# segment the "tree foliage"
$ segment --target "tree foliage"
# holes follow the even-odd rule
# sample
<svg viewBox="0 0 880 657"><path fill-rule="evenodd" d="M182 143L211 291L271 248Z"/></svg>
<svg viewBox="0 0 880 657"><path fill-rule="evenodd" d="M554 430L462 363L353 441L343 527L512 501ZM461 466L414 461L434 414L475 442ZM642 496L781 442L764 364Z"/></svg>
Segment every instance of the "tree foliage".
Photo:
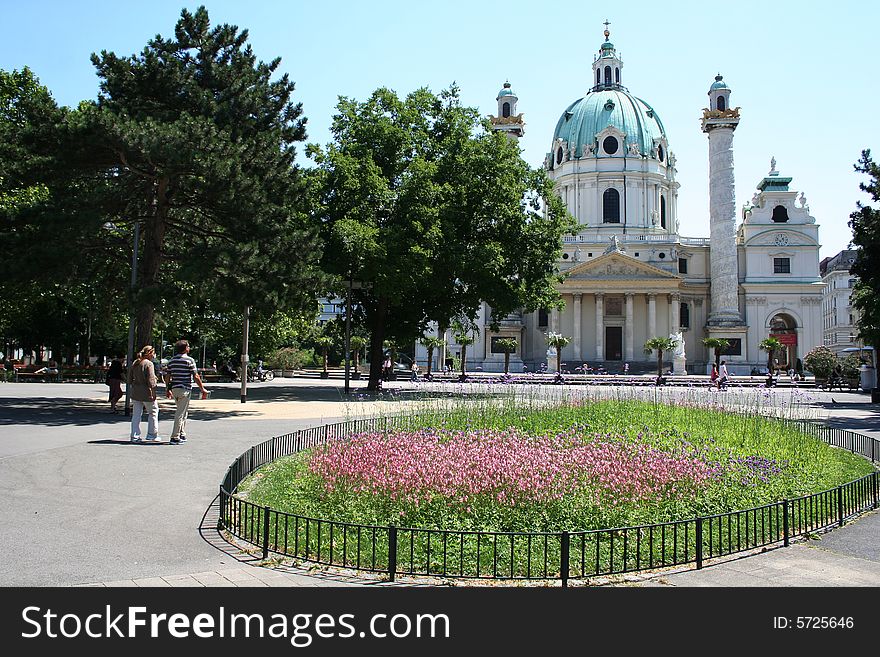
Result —
<svg viewBox="0 0 880 657"><path fill-rule="evenodd" d="M857 253L855 261L850 271L860 278L853 291L852 303L859 311L859 337L867 344L880 347L880 209L857 202L858 210L851 214L849 224L853 232L852 244L856 247ZM859 161L855 166L856 171L870 176L868 182L860 183L860 189L870 195L872 202L876 204L880 199L880 167L872 160L870 150L864 150Z"/></svg>
<svg viewBox="0 0 880 657"><path fill-rule="evenodd" d="M662 377L662 365L664 352L673 351L679 342L673 338L660 336L651 338L645 343L644 348L645 353L649 354L656 350L657 354L657 359L658 377Z"/></svg>
<svg viewBox="0 0 880 657"><path fill-rule="evenodd" d="M21 281L35 272L43 281L93 281L96 266L118 273L109 290L129 306L129 280L134 222L140 225L138 284L131 302L137 307L138 343L153 339L155 326L186 312L189 306L211 298L209 314L240 314L246 305L263 312L308 310L324 282L316 267L321 251L308 209L308 182L295 164L296 144L306 138L301 105L291 102L294 86L286 75L276 75L280 61L259 62L247 41L248 32L231 25L212 26L205 8L182 11L171 38L154 37L139 54L124 57L105 51L91 56L101 83L99 97L72 110L58 109L45 93L21 93L17 108L25 127L16 141L0 150L2 161L18 154L23 164L11 170L17 180L0 182L0 203L15 214L4 228L5 241L31 256L24 268L9 272L9 280ZM45 197L21 210L20 195L11 203L9 193L36 182L47 190ZM61 242L63 249L44 248Z"/></svg>
<svg viewBox="0 0 880 657"><path fill-rule="evenodd" d="M370 388L378 387L382 344L387 337L403 343L419 338L432 320L446 327L454 316L474 316L482 299L491 305L497 317L520 307L532 310L559 300L553 284L560 279L553 265L561 247L561 235L573 225L543 171L530 169L520 157L517 145L481 122L476 110L460 105L458 90L454 86L438 95L422 88L402 98L388 88L377 89L365 102L340 97L332 127L333 141L323 150L313 145L309 149L319 166L315 182L323 193L323 232L327 244L324 261L326 268L343 280L350 277L373 284L354 293L371 336Z"/></svg>

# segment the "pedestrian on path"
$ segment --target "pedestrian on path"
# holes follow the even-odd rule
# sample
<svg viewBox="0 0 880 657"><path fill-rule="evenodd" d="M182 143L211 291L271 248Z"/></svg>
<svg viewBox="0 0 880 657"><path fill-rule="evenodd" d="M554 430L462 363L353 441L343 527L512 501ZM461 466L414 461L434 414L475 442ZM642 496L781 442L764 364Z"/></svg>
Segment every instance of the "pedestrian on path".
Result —
<svg viewBox="0 0 880 657"><path fill-rule="evenodd" d="M132 400L132 412L130 442L141 442L141 434L140 425L143 414L146 410L148 422L146 441L155 442L159 441L158 432L158 422L157 379L152 359L155 353L154 348L149 345L145 345L138 354L128 373L127 385L130 389L130 396Z"/></svg>
<svg viewBox="0 0 880 657"><path fill-rule="evenodd" d="M205 399L207 395L207 391L198 372L194 359L189 356L190 346L187 340L179 340L175 345L175 354L169 361L166 368L165 380L166 386L166 398L174 398L176 407L173 427L169 442L174 445L183 443L187 440L185 429L193 381L198 385Z"/></svg>
<svg viewBox="0 0 880 657"><path fill-rule="evenodd" d="M107 385L110 387L109 396L109 402L111 407L111 411L115 414L120 412L117 406L119 400L123 397L122 385L122 381L124 377L124 368L122 358L117 356L112 361L108 369L106 380Z"/></svg>

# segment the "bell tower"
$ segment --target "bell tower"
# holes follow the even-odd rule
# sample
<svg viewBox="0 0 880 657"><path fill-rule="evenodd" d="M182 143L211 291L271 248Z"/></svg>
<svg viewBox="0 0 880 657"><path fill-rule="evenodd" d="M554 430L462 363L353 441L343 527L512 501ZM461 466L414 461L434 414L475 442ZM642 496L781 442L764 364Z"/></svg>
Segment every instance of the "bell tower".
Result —
<svg viewBox="0 0 880 657"><path fill-rule="evenodd" d="M525 123L523 119L523 115L517 113L517 104L518 98L516 94L512 89L509 81L506 81L503 86L496 99L498 104L498 116L489 116L493 129L504 132L512 139L517 140L523 136Z"/></svg>

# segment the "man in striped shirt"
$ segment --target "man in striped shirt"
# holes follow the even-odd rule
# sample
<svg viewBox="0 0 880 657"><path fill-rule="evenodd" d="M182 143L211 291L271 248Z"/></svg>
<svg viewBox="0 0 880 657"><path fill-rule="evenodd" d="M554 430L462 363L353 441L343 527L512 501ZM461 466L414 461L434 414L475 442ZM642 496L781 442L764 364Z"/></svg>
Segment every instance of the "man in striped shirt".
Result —
<svg viewBox="0 0 880 657"><path fill-rule="evenodd" d="M166 398L174 398L176 406L173 428L170 439L170 444L180 444L186 441L185 428L193 381L197 383L202 393L207 393L197 369L194 359L189 356L190 346L187 340L179 340L175 345L175 356L170 359L166 367L164 378L166 386Z"/></svg>

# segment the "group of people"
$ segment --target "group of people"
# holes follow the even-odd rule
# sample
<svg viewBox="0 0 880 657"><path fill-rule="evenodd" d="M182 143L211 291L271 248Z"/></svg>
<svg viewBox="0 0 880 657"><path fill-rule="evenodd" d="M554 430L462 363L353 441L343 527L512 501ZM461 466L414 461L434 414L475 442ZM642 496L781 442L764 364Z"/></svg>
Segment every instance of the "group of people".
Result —
<svg viewBox="0 0 880 657"><path fill-rule="evenodd" d="M710 379L712 386L716 387L720 390L725 389L729 380L729 375L725 360L720 360L720 366L712 363L712 370L710 375Z"/></svg>
<svg viewBox="0 0 880 657"><path fill-rule="evenodd" d="M155 351L151 345L145 345L137 354L125 378L127 383L132 404L130 441L134 443L142 442L141 424L144 414L147 419L147 432L145 438L146 442L159 442L158 416L159 412L158 395L159 377L154 363ZM186 425L193 384L198 385L203 399L207 397L208 392L203 383L194 360L189 354L190 346L188 340L180 340L175 345L175 354L167 363L163 376L166 398L175 400L174 422L169 441L173 446L186 442ZM110 387L109 399L113 412L118 412L117 405L122 395L123 363L118 358L112 362L108 371L107 382Z"/></svg>

